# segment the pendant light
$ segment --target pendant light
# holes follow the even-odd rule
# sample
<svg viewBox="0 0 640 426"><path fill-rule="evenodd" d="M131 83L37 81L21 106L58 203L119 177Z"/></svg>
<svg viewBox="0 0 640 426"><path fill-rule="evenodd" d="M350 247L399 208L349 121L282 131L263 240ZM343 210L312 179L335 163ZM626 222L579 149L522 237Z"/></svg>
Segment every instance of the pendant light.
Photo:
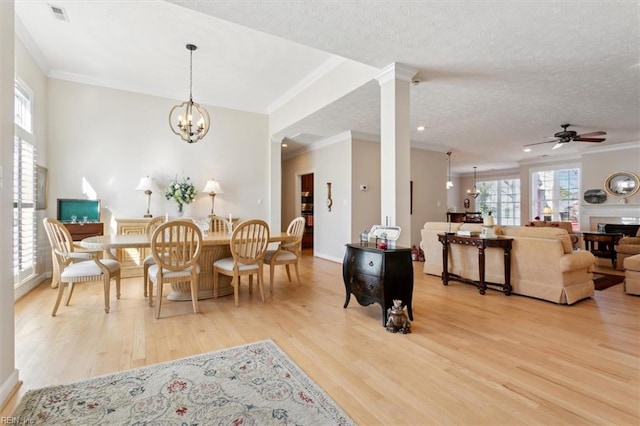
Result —
<svg viewBox="0 0 640 426"><path fill-rule="evenodd" d="M447 152L448 162L448 176L446 184L446 188L449 189L453 187L454 186L452 181L451 180L451 157L452 151L448 151L450 152Z"/></svg>
<svg viewBox="0 0 640 426"><path fill-rule="evenodd" d="M467 190L467 194L473 198L476 199L479 195L480 194L478 190L477 191L476 180L476 171L477 167L475 166L473 167L474 171L474 182L473 189L471 190Z"/></svg>
<svg viewBox="0 0 640 426"><path fill-rule="evenodd" d="M190 86L189 101L184 102L173 107L170 112L169 117L169 123L172 131L187 143L194 143L199 141L208 133L210 126L210 120L208 112L198 104L193 102L192 93L192 59L193 53L198 47L192 44L187 44L186 47L190 52Z"/></svg>

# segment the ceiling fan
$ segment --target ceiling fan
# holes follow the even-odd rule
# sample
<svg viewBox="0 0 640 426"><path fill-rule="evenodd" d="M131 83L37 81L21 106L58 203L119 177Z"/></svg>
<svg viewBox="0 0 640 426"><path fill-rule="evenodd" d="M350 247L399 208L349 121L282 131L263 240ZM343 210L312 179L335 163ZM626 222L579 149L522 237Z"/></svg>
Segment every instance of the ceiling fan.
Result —
<svg viewBox="0 0 640 426"><path fill-rule="evenodd" d="M526 147L549 143L556 143L552 149L556 149L562 147L566 143L573 142L594 142L599 143L605 141L605 138L596 138L593 136L602 136L607 134L603 131L599 131L578 135L576 131L566 129L571 125L569 124L564 124L560 126L564 129L563 130L555 134L553 140L524 145Z"/></svg>

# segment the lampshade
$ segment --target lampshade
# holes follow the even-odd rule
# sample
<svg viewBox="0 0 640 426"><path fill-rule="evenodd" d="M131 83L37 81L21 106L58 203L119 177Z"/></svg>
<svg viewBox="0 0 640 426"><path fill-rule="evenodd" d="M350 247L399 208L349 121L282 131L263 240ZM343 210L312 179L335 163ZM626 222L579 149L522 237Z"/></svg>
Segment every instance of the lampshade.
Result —
<svg viewBox="0 0 640 426"><path fill-rule="evenodd" d="M135 190L144 191L153 191L153 179L148 176L147 176L140 178L140 179L139 183L135 189Z"/></svg>
<svg viewBox="0 0 640 426"><path fill-rule="evenodd" d="M553 212L551 208L549 207L544 207L542 211L543 215L551 215Z"/></svg>
<svg viewBox="0 0 640 426"><path fill-rule="evenodd" d="M209 193L222 194L224 193L218 181L214 180L208 180L205 185L205 186L202 191L203 192Z"/></svg>

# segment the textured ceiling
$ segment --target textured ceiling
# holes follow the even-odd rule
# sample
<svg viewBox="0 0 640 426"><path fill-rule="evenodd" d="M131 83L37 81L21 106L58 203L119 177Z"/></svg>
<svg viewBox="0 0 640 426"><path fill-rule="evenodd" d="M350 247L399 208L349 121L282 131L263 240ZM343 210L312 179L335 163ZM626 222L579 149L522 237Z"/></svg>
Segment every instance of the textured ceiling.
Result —
<svg viewBox="0 0 640 426"><path fill-rule="evenodd" d="M453 148L452 171L467 172L476 164L479 171L516 167L518 163L545 156L558 158L640 139L640 10L638 2L471 2L387 1L175 1L131 2L51 2L67 8L71 23L52 22L45 1L16 1L16 11L50 65L52 76L78 75L139 91L183 99L184 88L175 82L184 81L188 64L185 42L193 42L201 47L194 55L194 97L204 103L264 113L285 94L336 55L379 68L397 62L419 69L420 84L411 87L411 124L413 145L446 151ZM373 135L379 135L379 89L373 80L274 136L294 139L291 148L350 130ZM573 142L551 152L552 143L537 146L526 155L521 146L541 141L559 131L562 123L570 123L576 132L607 131L606 142L599 144ZM415 130L419 124L427 127L423 133Z"/></svg>

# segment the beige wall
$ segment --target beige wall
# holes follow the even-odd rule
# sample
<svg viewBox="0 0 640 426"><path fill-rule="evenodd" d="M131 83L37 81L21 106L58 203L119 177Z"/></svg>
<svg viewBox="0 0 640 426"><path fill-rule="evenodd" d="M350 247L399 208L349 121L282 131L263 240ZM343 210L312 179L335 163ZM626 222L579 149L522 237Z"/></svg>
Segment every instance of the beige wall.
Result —
<svg viewBox="0 0 640 426"><path fill-rule="evenodd" d="M624 171L628 171L640 176L640 143L636 143L634 147L633 144L623 147L613 147L593 154L587 153L582 156L582 181L583 191L589 189L604 189L604 184L606 180L612 173ZM640 190L634 195L627 198L627 204L637 204L640 211ZM608 194L607 199L604 204L617 204L621 198Z"/></svg>
<svg viewBox="0 0 640 426"><path fill-rule="evenodd" d="M366 141L361 139L353 139L352 144L352 171L351 188L352 196L351 241L358 241L360 232L365 231L369 232L373 225L380 224L381 194L380 157L380 146L379 142ZM363 192L360 188L361 185L367 185L367 190Z"/></svg>
<svg viewBox="0 0 640 426"><path fill-rule="evenodd" d="M176 204L164 198L165 187L175 178L190 177L199 192L204 187L206 180L213 178L221 182L224 193L215 197L215 214L226 216L231 213L236 217L269 219L270 194L269 171L270 167L267 119L264 115L206 106L212 118L212 129L203 140L195 144L187 144L171 132L167 120L168 111L176 103L174 100L52 79L48 83L48 157L50 184L50 214L55 214L56 198L87 198L93 194L102 201L103 219L107 224L112 217L141 217L146 209L146 199L143 193L134 190L141 176L150 175L158 187L151 197L151 211L153 215L176 214ZM210 197L201 191L196 201L185 207L185 216L203 217L210 213L211 205Z"/></svg>
<svg viewBox="0 0 640 426"><path fill-rule="evenodd" d="M13 113L14 75L14 1L1 1L0 6L0 56L2 60L0 64L0 203L0 345L0 407L5 403L14 388L18 383L18 372L15 367L14 295L12 269L12 233L12 179L14 119Z"/></svg>
<svg viewBox="0 0 640 426"><path fill-rule="evenodd" d="M418 246L421 238L420 230L426 221L446 221L446 216L448 197L446 186L447 167L446 154L444 153L412 148L411 153L411 180L413 180L413 213L411 217L411 244Z"/></svg>

